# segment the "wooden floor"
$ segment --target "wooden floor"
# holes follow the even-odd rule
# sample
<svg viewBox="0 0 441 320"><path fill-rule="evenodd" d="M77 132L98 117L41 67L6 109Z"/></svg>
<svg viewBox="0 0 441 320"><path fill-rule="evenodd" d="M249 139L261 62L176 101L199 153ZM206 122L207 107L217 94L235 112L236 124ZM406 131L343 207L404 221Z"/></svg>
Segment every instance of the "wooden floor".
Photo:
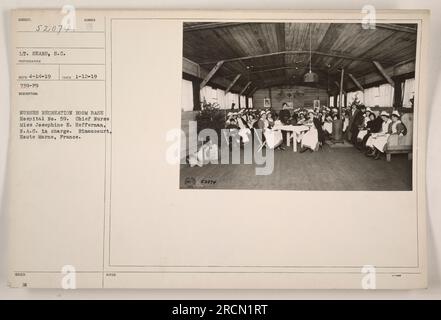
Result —
<svg viewBox="0 0 441 320"><path fill-rule="evenodd" d="M202 167L191 167L187 165L181 165L180 178L180 188L227 189L251 189L274 190L410 190L412 189L412 161L408 160L405 154L392 155L392 162L387 162L384 158L380 160L374 160L366 156L353 147L334 148L326 147L318 152L293 153L291 148L284 151L275 151L274 158L274 169L272 174L267 176L255 176L255 164L209 164Z"/></svg>

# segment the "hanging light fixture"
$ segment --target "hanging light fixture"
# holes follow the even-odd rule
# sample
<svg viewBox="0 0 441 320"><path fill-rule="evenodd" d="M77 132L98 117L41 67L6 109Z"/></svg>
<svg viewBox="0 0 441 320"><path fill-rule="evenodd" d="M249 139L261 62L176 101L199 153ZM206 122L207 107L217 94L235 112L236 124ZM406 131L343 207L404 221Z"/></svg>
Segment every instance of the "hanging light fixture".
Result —
<svg viewBox="0 0 441 320"><path fill-rule="evenodd" d="M309 83L314 83L318 82L318 76L316 73L312 72L312 53L311 32L312 26L311 24L309 30L310 36L310 51L309 68L309 72L304 75L304 82Z"/></svg>

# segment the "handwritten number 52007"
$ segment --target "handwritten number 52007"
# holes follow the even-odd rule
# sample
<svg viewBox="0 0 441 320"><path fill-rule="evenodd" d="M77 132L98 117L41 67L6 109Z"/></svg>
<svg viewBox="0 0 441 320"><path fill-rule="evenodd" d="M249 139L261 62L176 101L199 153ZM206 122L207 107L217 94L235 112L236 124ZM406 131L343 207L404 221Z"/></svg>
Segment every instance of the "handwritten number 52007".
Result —
<svg viewBox="0 0 441 320"><path fill-rule="evenodd" d="M63 25L59 24L61 25L37 25L36 29L34 30L37 32L42 32L55 33L59 33L65 31L69 31L69 29L65 28L63 28Z"/></svg>

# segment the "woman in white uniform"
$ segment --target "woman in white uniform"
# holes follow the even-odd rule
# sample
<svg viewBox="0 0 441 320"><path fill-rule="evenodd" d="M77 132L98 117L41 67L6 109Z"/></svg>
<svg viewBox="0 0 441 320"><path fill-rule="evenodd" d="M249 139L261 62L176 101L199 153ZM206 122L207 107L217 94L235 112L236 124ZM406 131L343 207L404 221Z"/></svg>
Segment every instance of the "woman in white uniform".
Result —
<svg viewBox="0 0 441 320"><path fill-rule="evenodd" d="M369 138L366 143L366 147L370 149L370 153L368 155L371 156L370 154L371 152L372 153L374 146L374 141L378 135L379 136L382 135L382 134L387 132L389 123L390 123L390 115L386 111L382 111L379 115L382 120L381 130L377 133L372 134Z"/></svg>
<svg viewBox="0 0 441 320"><path fill-rule="evenodd" d="M365 136L369 133L368 124L369 122L374 120L375 118L375 114L373 114L371 109L369 108L366 109L366 110L364 122L363 127L359 132L357 136L357 139L359 142L363 140Z"/></svg>
<svg viewBox="0 0 441 320"><path fill-rule="evenodd" d="M241 117L238 117L237 119L237 123L239 127L239 131L238 133L240 137L241 137L244 144L248 143L250 141L251 131L248 126L248 125L245 120Z"/></svg>
<svg viewBox="0 0 441 320"><path fill-rule="evenodd" d="M388 127L387 134L375 140L374 144L374 148L375 146L377 152L375 157L373 158L376 160L380 159L382 153L384 153L387 142L390 135L398 135L402 136L407 134L407 129L404 124L400 121L401 116L398 111L394 111L391 116L391 120L389 122Z"/></svg>
<svg viewBox="0 0 441 320"><path fill-rule="evenodd" d="M272 129L276 124L280 126L281 124L280 120L276 119L276 120L273 119L271 113L268 113L267 116L268 121L268 125L264 130L264 135L266 140L267 146L270 149L279 149L284 150L284 149L281 145L283 141L283 136L281 130L274 130Z"/></svg>
<svg viewBox="0 0 441 320"><path fill-rule="evenodd" d="M318 148L318 132L314 125L313 120L315 113L311 111L307 114L309 114L309 118L308 119L304 124L310 127L309 131L306 132L303 136L301 142L301 148L302 148L300 152L305 152L308 148L312 151L316 151Z"/></svg>
<svg viewBox="0 0 441 320"><path fill-rule="evenodd" d="M383 121L381 130L379 133L375 133L371 135L366 144L366 146L372 149L372 151L366 155L372 157L377 160L379 159L381 154L378 152L384 152L384 147L386 146L389 136L389 126L391 122L389 113L382 111L380 115Z"/></svg>
<svg viewBox="0 0 441 320"><path fill-rule="evenodd" d="M332 131L333 123L332 116L330 114L326 114L324 117L323 130L329 134L330 135L332 135Z"/></svg>

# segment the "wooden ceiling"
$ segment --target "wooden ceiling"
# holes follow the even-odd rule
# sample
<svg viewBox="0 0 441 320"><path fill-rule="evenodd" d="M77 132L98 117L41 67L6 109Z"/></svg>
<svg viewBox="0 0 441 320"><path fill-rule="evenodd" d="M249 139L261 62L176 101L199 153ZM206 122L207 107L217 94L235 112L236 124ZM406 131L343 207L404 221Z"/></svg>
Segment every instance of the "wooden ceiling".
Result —
<svg viewBox="0 0 441 320"><path fill-rule="evenodd" d="M340 69L344 68L346 73L350 73L356 78L378 71L372 61L378 61L385 69L401 62L414 59L416 52L416 25L406 24L377 24L376 29L364 29L360 23L225 23L196 22L192 23L184 23L183 56L191 60L207 70L213 69L218 61L225 61L216 73L216 77L222 77L231 81L239 74L241 74L232 91L237 91L251 81L250 88L303 84L303 76L309 69L310 30L311 31L312 71L319 74L319 87L328 88L339 78Z"/></svg>

